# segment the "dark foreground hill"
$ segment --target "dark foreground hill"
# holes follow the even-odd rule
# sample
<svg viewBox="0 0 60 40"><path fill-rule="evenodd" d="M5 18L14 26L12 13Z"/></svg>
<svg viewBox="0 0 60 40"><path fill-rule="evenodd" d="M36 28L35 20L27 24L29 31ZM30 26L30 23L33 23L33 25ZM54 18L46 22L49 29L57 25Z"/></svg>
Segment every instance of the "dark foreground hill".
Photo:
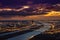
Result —
<svg viewBox="0 0 60 40"><path fill-rule="evenodd" d="M54 34L40 34L36 36L35 36L32 38L28 40L60 40L60 33L56 33Z"/></svg>

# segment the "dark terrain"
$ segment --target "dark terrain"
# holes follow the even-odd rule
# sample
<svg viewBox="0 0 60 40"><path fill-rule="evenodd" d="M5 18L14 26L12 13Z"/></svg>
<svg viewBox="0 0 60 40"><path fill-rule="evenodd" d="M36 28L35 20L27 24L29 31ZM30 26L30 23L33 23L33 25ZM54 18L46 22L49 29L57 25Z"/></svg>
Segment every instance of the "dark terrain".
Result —
<svg viewBox="0 0 60 40"><path fill-rule="evenodd" d="M60 40L60 33L56 33L54 34L40 34L36 36L35 36L32 38L28 40Z"/></svg>

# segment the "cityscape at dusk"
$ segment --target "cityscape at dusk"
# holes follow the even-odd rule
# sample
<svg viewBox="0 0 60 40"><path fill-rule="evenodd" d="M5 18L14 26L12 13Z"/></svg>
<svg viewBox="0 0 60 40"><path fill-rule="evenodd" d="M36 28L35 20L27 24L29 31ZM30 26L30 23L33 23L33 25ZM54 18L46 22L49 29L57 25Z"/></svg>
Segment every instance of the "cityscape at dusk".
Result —
<svg viewBox="0 0 60 40"><path fill-rule="evenodd" d="M60 40L60 0L0 0L0 40Z"/></svg>

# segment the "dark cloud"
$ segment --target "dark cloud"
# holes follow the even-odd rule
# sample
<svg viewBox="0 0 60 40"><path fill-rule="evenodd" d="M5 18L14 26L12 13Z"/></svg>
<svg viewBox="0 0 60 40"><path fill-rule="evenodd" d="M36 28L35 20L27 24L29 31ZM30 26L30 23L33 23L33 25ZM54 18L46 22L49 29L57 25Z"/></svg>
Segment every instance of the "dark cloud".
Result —
<svg viewBox="0 0 60 40"><path fill-rule="evenodd" d="M36 3L46 3L53 4L60 3L60 0L35 0Z"/></svg>
<svg viewBox="0 0 60 40"><path fill-rule="evenodd" d="M34 3L32 4L44 3L48 3L53 4L60 3L60 0L0 0L0 3L4 6L14 6L18 5L16 6L21 5L26 5L28 1L29 2L30 1Z"/></svg>

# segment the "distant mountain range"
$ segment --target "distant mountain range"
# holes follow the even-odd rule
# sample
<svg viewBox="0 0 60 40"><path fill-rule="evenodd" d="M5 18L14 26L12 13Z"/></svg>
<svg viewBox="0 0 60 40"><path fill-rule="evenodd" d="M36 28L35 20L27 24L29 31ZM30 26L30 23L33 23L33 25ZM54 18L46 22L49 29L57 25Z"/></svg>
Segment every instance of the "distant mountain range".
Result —
<svg viewBox="0 0 60 40"><path fill-rule="evenodd" d="M24 16L18 16L8 17L4 18L6 17L0 17L0 20L60 20L60 16L47 16L35 15L31 15L33 16L28 16L22 17Z"/></svg>

